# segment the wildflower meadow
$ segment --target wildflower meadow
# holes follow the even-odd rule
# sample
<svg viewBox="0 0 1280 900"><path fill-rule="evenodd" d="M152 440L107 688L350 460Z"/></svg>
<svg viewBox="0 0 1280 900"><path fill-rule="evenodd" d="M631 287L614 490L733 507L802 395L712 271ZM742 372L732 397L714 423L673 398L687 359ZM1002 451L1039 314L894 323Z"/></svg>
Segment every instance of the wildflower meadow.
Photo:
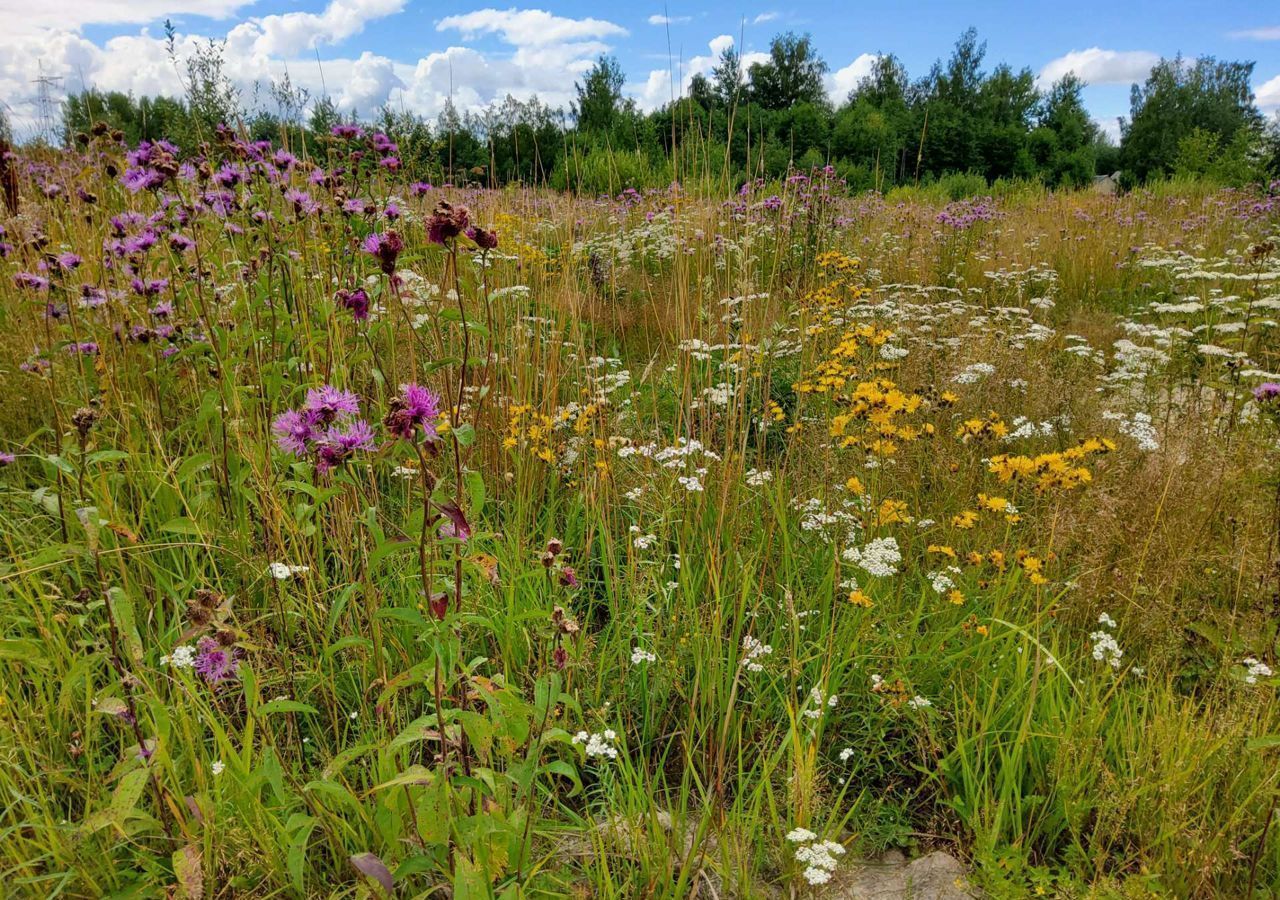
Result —
<svg viewBox="0 0 1280 900"><path fill-rule="evenodd" d="M70 149L21 148L8 156L13 200L0 226L0 890L14 897L864 897L850 886L876 861L942 852L960 863L956 896L1271 897L1280 889L1280 678L1280 188L1159 184L1116 195L1007 183L965 200L917 187L863 193L823 166L737 184L708 179L598 195L415 182L401 175L392 137L355 125L337 125L312 155L224 130L201 152L95 129Z"/></svg>

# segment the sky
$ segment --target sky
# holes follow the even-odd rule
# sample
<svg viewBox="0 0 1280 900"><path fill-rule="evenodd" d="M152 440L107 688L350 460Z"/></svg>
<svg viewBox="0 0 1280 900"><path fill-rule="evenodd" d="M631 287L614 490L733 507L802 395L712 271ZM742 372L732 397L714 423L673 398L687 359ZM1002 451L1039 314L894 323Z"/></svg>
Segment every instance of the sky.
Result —
<svg viewBox="0 0 1280 900"><path fill-rule="evenodd" d="M459 109L478 109L511 94L522 100L535 94L550 105L569 109L576 81L603 52L617 56L627 77L625 92L647 111L684 92L695 72L709 72L724 47L738 46L749 64L779 31L809 33L830 67L827 89L837 102L868 72L877 53L895 53L914 79L948 56L959 33L972 25L987 44L987 69L999 62L1031 69L1043 87L1070 70L1086 81L1085 104L1104 130L1118 137L1117 117L1128 113L1129 84L1143 79L1156 59L1177 54L1255 61L1254 88L1258 104L1268 116L1280 114L1280 5L1253 0L1118 2L1028 0L970 3L921 0L908 4L812 0L799 7L762 0L708 0L696 4L647 0L551 0L528 6L495 7L449 0L0 0L0 97L20 137L31 136L41 128L38 77L51 76L47 94L54 100L83 87L179 96L183 88L166 53L163 21L171 18L178 31L178 53L188 54L198 40L225 40L230 73L246 99L284 75L316 97L328 94L343 110L369 114L386 103L434 118L451 95Z"/></svg>

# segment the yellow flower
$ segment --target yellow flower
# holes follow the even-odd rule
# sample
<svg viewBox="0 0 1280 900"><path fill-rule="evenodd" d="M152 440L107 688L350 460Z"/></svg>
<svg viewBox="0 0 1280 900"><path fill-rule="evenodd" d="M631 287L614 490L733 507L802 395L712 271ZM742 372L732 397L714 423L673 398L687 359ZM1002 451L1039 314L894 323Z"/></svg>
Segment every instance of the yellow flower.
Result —
<svg viewBox="0 0 1280 900"><path fill-rule="evenodd" d="M873 601L860 589L856 589L849 594L848 600L855 605L863 608L870 609L874 607Z"/></svg>
<svg viewBox="0 0 1280 900"><path fill-rule="evenodd" d="M970 510L965 511L951 518L951 526L960 529L971 529L978 523L978 516L977 512Z"/></svg>
<svg viewBox="0 0 1280 900"><path fill-rule="evenodd" d="M953 604L958 605L962 605L966 599L963 593L957 589L952 589L947 596L948 600Z"/></svg>

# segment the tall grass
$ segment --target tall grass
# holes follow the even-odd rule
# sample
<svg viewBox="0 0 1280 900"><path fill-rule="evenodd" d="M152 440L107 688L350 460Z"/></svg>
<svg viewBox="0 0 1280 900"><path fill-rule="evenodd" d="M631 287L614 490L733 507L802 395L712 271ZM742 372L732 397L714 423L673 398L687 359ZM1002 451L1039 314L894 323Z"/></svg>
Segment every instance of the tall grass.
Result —
<svg viewBox="0 0 1280 900"><path fill-rule="evenodd" d="M0 324L0 447L16 457L0 471L0 626L1 866L15 896L204 895L725 896L821 893L787 835L800 828L847 847L833 878L886 849L950 849L993 894L1268 896L1279 887L1275 679L1244 661L1275 662L1277 439L1275 409L1249 392L1276 369L1274 199L1168 189L1124 197L1004 190L962 225L961 185L849 197L822 171L730 196L703 186L593 200L528 189L410 192L380 168L365 138L337 145L324 183L265 162L238 144L245 172L223 189L195 170L133 194L121 186L122 149L99 137L87 152L26 160L22 215L6 221ZM279 447L272 423L324 383L355 393L377 437L330 469ZM440 394L441 414L400 439L382 422L411 381ZM460 235L428 242L439 199L468 206L471 223L497 229L497 250ZM571 182L617 194L634 159L571 160ZM405 246L387 267L361 244L394 228ZM366 289L371 317L359 320L337 292ZM213 646L236 662L224 679L206 677ZM1002 453L1040 467L1003 481ZM884 570L873 548L888 538L901 556Z"/></svg>

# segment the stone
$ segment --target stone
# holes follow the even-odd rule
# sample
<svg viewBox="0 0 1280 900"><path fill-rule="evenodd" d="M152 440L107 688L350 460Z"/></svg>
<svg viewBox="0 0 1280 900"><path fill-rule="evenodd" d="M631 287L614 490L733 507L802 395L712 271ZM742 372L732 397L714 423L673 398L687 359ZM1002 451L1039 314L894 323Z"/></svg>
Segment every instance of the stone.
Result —
<svg viewBox="0 0 1280 900"><path fill-rule="evenodd" d="M824 897L842 900L972 900L980 895L969 885L963 864L945 852L936 851L909 862L899 853L891 851L879 860L858 862L843 865L823 891Z"/></svg>

